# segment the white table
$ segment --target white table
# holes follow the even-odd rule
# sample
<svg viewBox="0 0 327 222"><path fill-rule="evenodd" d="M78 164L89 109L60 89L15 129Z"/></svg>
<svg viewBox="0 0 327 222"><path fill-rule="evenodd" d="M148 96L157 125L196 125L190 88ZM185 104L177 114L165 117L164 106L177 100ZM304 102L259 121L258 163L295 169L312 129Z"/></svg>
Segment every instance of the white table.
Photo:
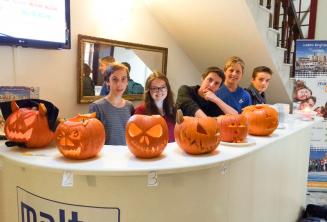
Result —
<svg viewBox="0 0 327 222"><path fill-rule="evenodd" d="M191 156L183 152L176 143L169 144L159 158L150 160L136 159L125 146L105 146L97 158L81 161L66 160L54 146L43 149L28 149L0 146L0 222L27 221L27 211L31 221L36 220L63 222L63 213L66 221L88 221L154 222L195 221L208 222L219 221L230 222L295 221L305 202L310 133L312 122L297 121L286 125L285 129L277 129L270 137L257 137L249 136L249 142L255 141L255 145L241 146L219 145L217 151L207 155ZM22 202L26 204L24 210L25 217L22 221Z"/></svg>

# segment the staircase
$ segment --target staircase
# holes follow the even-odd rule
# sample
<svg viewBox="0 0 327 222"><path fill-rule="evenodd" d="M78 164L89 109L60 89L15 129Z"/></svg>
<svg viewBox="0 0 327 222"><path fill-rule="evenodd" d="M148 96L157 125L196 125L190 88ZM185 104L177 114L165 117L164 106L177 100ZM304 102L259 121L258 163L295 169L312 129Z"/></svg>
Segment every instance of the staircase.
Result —
<svg viewBox="0 0 327 222"><path fill-rule="evenodd" d="M290 78L292 71L292 63L285 63L286 48L279 47L277 42L280 37L281 32L271 27L272 19L271 15L273 14L273 11L266 8L265 6L261 5L256 1L250 0L246 0L250 10L252 14L255 19L257 27L268 49L275 67L276 72L279 76L280 80L284 87L288 96L283 102L290 103L292 100L293 89L294 79ZM279 99L276 98L276 102L279 102Z"/></svg>
<svg viewBox="0 0 327 222"><path fill-rule="evenodd" d="M198 69L200 78L200 73L208 66L217 65L222 68L226 60L232 55L236 55L242 58L246 64L244 77L241 82L241 87L247 87L250 81L253 68L260 65L265 65L270 67L274 72L267 94L268 102L272 104L275 103L290 103L292 99L293 80L290 77L292 65L284 62L285 48L277 47L277 42L282 33L278 30L272 28L272 20L271 16L274 8L269 9L259 4L263 1L255 0L232 0L228 1L218 0L180 0L176 1L168 0L144 0L147 6L153 15L170 34L190 58ZM177 75L174 73L167 73L168 77L171 75ZM197 84L195 83L187 83L187 79L185 84ZM270 4L274 5L274 1Z"/></svg>

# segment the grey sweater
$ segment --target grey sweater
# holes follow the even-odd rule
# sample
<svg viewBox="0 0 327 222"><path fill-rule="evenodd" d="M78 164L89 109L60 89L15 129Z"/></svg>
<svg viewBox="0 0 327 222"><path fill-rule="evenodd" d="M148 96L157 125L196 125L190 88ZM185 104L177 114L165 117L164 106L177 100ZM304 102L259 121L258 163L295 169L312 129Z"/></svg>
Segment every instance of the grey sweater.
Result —
<svg viewBox="0 0 327 222"><path fill-rule="evenodd" d="M133 105L130 101L126 101L125 107L119 108L115 107L109 102L104 98L102 98L90 104L89 108L89 112L96 112L96 118L100 120L103 124L105 129L106 136L105 145L126 145L125 134L126 124L131 115L133 115L134 111Z"/></svg>

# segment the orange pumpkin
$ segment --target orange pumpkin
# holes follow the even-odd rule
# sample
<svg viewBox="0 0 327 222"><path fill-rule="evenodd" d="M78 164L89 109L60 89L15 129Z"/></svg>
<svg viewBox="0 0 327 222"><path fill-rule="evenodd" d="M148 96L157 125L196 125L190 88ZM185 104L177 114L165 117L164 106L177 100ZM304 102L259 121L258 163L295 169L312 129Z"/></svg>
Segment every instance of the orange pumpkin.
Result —
<svg viewBox="0 0 327 222"><path fill-rule="evenodd" d="M248 134L247 120L245 116L240 114L229 114L225 115L222 115L217 118L218 126L219 124L221 140L225 142L231 142L233 143L244 142Z"/></svg>
<svg viewBox="0 0 327 222"><path fill-rule="evenodd" d="M60 152L66 157L72 159L86 159L91 158L97 155L101 150L104 145L105 141L105 130L103 124L96 118L96 113L92 113L90 114L78 115L74 117L60 123L57 128L55 133L56 141L57 146Z"/></svg>
<svg viewBox="0 0 327 222"><path fill-rule="evenodd" d="M44 147L50 144L54 137L54 133L50 129L48 124L47 115L47 110L44 104L40 103L37 110L36 108L19 108L15 101L12 101L11 104L12 113L8 117L5 122L4 131L6 136L8 140L21 143L25 143L26 147L33 148L37 148Z"/></svg>
<svg viewBox="0 0 327 222"><path fill-rule="evenodd" d="M169 135L168 134L168 127L163 117L159 115L154 115L150 116L146 115L132 115L128 121L126 127L126 142L129 149L136 157L145 158L153 158L158 156L162 153L168 142Z"/></svg>
<svg viewBox="0 0 327 222"><path fill-rule="evenodd" d="M248 124L249 134L254 135L261 136L265 136L269 135L274 132L278 125L278 112L273 108L267 105L253 105L244 108L242 114L247 118L248 122Z"/></svg>
<svg viewBox="0 0 327 222"><path fill-rule="evenodd" d="M175 139L180 148L181 148L186 152L190 154L202 154L211 152L216 149L220 142L220 136L218 124L216 119L212 117L201 118L184 116L181 111L182 110L178 110L177 115L177 119L176 124L174 130Z"/></svg>

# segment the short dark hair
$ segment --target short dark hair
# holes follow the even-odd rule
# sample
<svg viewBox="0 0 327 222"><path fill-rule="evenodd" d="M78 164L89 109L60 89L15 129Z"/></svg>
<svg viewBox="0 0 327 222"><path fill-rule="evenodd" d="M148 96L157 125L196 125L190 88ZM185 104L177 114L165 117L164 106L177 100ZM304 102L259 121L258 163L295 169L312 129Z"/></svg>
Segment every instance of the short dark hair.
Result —
<svg viewBox="0 0 327 222"><path fill-rule="evenodd" d="M316 99L317 100L315 96L311 96L307 99L306 100L306 101L313 100L314 103L316 103Z"/></svg>
<svg viewBox="0 0 327 222"><path fill-rule="evenodd" d="M222 83L223 83L225 79L225 77L224 73L219 67L215 66L213 66L206 68L206 69L202 74L202 78L205 79L208 75L209 73L213 72L217 74L222 80L221 84Z"/></svg>
<svg viewBox="0 0 327 222"><path fill-rule="evenodd" d="M131 69L131 65L127 62L122 62L121 64L125 65L128 69L128 71L129 73Z"/></svg>
<svg viewBox="0 0 327 222"><path fill-rule="evenodd" d="M273 72L272 71L269 67L263 66L258 66L257 68L256 66L253 70L252 77L252 79L255 79L257 75L257 73L262 72L268 73L268 74L272 75Z"/></svg>

